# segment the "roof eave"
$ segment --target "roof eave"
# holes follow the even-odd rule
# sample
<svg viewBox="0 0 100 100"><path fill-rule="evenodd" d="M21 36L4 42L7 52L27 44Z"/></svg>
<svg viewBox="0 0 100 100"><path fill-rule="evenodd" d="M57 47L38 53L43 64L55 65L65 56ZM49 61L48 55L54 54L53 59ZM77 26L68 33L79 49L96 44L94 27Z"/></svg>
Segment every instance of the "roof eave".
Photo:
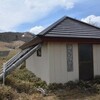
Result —
<svg viewBox="0 0 100 100"><path fill-rule="evenodd" d="M22 49L22 50L32 46L34 46L42 42L42 41L39 37L35 36L33 39L33 40L30 41L25 43L21 46L18 48Z"/></svg>

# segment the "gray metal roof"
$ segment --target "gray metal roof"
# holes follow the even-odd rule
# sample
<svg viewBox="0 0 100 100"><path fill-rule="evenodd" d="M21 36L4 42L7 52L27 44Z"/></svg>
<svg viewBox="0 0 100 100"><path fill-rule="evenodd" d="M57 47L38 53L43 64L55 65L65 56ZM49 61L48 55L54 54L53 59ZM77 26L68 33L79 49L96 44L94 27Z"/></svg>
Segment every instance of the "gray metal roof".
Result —
<svg viewBox="0 0 100 100"><path fill-rule="evenodd" d="M69 17L67 17L66 16L62 18L47 28L39 34L38 35L38 36L53 37L62 37L77 38L100 38L100 28L97 27L83 22Z"/></svg>

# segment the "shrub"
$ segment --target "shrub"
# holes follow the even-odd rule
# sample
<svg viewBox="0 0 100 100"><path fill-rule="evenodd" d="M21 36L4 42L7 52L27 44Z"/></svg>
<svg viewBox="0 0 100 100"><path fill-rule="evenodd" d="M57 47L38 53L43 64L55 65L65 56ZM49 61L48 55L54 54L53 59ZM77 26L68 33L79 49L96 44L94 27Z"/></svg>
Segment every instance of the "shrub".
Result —
<svg viewBox="0 0 100 100"><path fill-rule="evenodd" d="M93 83L96 84L94 83L99 84L100 84L100 75L98 75L94 77Z"/></svg>
<svg viewBox="0 0 100 100"><path fill-rule="evenodd" d="M77 87L77 83L73 81L70 81L64 84L66 88L67 86L69 89L73 89Z"/></svg>
<svg viewBox="0 0 100 100"><path fill-rule="evenodd" d="M93 81L79 81L77 84L77 86L80 90L84 92L97 93L98 91L98 89L96 85L91 82Z"/></svg>
<svg viewBox="0 0 100 100"><path fill-rule="evenodd" d="M34 87L34 83L28 82L29 81L24 81L16 79L13 77L7 77L6 80L6 84L13 87L15 89L20 93L22 92L29 93L29 94L34 92L35 91Z"/></svg>
<svg viewBox="0 0 100 100"><path fill-rule="evenodd" d="M15 100L13 99L17 98L17 92L10 87L4 86L0 86L0 100Z"/></svg>
<svg viewBox="0 0 100 100"><path fill-rule="evenodd" d="M19 92L24 92L30 94L36 91L36 88L41 87L47 89L47 85L46 82L43 81L39 78L38 78L32 73L26 69L19 69L21 70L17 70L11 74L7 76L6 80L6 84L13 87L15 89Z"/></svg>
<svg viewBox="0 0 100 100"><path fill-rule="evenodd" d="M34 85L36 88L40 87L46 89L48 88L46 82L41 80L37 81Z"/></svg>
<svg viewBox="0 0 100 100"><path fill-rule="evenodd" d="M14 71L14 72L9 75L10 77L14 77L15 79L27 81L32 82L40 80L33 74L33 73L29 71L25 68L23 69L18 69Z"/></svg>
<svg viewBox="0 0 100 100"><path fill-rule="evenodd" d="M59 84L55 83L50 84L48 85L48 89L51 90L63 89L64 87L64 85L60 83Z"/></svg>
<svg viewBox="0 0 100 100"><path fill-rule="evenodd" d="M20 69L24 69L26 67L26 63L24 62L23 62L20 67Z"/></svg>
<svg viewBox="0 0 100 100"><path fill-rule="evenodd" d="M84 92L88 93L86 92L91 93L97 93L99 89L98 88L96 84L94 84L90 81L70 81L64 84L57 84L55 83L49 84L48 88L50 89L48 90L52 90L63 89L67 88L66 89L68 88L69 89L76 89L74 88L81 90L79 91Z"/></svg>
<svg viewBox="0 0 100 100"><path fill-rule="evenodd" d="M83 88L87 88L91 87L91 84L87 81L81 81L83 80L80 81L77 83L78 87Z"/></svg>

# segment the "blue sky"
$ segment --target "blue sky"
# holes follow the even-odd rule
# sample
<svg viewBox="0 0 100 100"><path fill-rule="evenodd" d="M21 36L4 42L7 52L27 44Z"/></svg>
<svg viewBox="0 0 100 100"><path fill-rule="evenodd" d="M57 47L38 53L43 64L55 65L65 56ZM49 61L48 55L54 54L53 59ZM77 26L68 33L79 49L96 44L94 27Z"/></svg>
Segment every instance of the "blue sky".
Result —
<svg viewBox="0 0 100 100"><path fill-rule="evenodd" d="M60 18L64 16L69 16L83 21L86 22L90 23L90 22L99 26L100 26L100 0L48 0L50 1L46 0L0 0L0 31L3 32L11 31L24 32L28 31L36 34L38 33Z"/></svg>

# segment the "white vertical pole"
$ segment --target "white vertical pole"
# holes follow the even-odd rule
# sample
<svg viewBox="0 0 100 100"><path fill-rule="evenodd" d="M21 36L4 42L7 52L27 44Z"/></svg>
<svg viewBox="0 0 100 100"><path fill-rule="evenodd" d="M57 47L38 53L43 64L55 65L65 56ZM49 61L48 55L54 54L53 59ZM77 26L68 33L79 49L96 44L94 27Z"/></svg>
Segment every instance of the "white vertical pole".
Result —
<svg viewBox="0 0 100 100"><path fill-rule="evenodd" d="M5 63L3 63L3 85L5 85L5 72L6 68L5 67Z"/></svg>

